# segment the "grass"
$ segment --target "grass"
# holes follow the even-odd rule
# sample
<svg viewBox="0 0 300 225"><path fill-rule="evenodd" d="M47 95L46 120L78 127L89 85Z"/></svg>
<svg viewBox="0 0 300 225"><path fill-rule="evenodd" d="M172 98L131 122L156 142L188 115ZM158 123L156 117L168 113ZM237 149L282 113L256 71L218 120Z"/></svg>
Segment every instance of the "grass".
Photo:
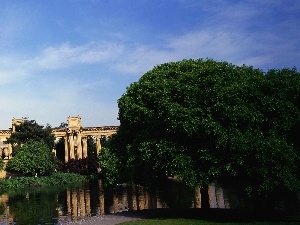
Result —
<svg viewBox="0 0 300 225"><path fill-rule="evenodd" d="M296 211L297 212L290 213L274 211L262 211L252 210L252 211L225 209L159 209L157 210L152 210L148 211L145 215L143 220L140 220L122 223L122 225L181 225L249 225L300 225L300 213Z"/></svg>
<svg viewBox="0 0 300 225"><path fill-rule="evenodd" d="M205 220L187 219L181 218L177 218L175 219L148 219L135 221L129 222L121 223L121 225L154 225L152 224L159 225L240 225L290 225L299 225L299 222L214 222Z"/></svg>

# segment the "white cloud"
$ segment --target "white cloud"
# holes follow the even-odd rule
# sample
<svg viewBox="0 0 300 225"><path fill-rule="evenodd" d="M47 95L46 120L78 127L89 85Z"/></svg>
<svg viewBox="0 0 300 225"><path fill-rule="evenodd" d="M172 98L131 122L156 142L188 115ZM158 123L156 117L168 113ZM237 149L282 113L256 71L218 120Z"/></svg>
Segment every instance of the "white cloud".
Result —
<svg viewBox="0 0 300 225"><path fill-rule="evenodd" d="M140 73L143 73L149 70L154 66L168 61L172 61L176 60L176 56L172 55L171 51L167 51L162 49L154 49L149 46L144 45L144 46L140 45L127 50L127 55L123 57L121 61L120 59L116 66L121 72L126 73L136 74L143 75Z"/></svg>
<svg viewBox="0 0 300 225"><path fill-rule="evenodd" d="M121 54L123 50L123 46L112 43L106 42L104 43L90 43L73 47L69 43L65 43L55 47L51 46L46 48L41 51L41 53L34 58L25 62L26 66L37 66L38 69L51 69L49 70L65 68L71 65L78 64L92 64L104 62L115 59L117 57Z"/></svg>
<svg viewBox="0 0 300 225"><path fill-rule="evenodd" d="M24 71L20 69L12 69L4 70L0 69L0 85L3 85L8 84L14 82L22 82L22 81L27 75L28 74Z"/></svg>
<svg viewBox="0 0 300 225"><path fill-rule="evenodd" d="M105 94L100 91L97 94L92 91L89 92L88 81L83 83L76 79L73 81L68 81L64 79L59 80L59 84L54 84L52 79L44 79L40 82L32 83L29 86L27 81L19 86L16 91L7 92L11 86L7 88L0 88L0 93L3 98L0 98L1 112L1 120L0 129L8 129L11 125L11 120L14 116L16 118L27 117L30 119L36 120L39 124L44 125L48 123L53 126L57 126L62 122L66 122L67 116L75 116L79 115L83 117L83 126L90 126L118 125L117 116L117 102L110 103L106 102ZM103 95L103 99L92 95L98 95Z"/></svg>
<svg viewBox="0 0 300 225"><path fill-rule="evenodd" d="M231 55L237 51L239 46L235 45L234 37L235 39L239 38L232 33L225 32L227 31L206 29L207 30L203 30L195 32L191 32L181 36L170 39L168 45L169 48L173 49L176 55L186 54L187 56L192 58L199 57L203 57L203 58L216 56L219 58L226 58L226 56Z"/></svg>
<svg viewBox="0 0 300 225"><path fill-rule="evenodd" d="M116 60L120 56L125 47L119 44L105 42L99 43L91 43L75 46L65 43L55 47L51 46L45 48L33 56L17 54L0 55L0 85L22 81L27 78L37 76L41 72L56 70L67 68L72 68L72 66L83 65L95 65L110 62Z"/></svg>
<svg viewBox="0 0 300 225"><path fill-rule="evenodd" d="M128 51L126 56L117 64L117 68L124 73L129 73L141 75L151 69L156 65L167 62L193 58L195 59L200 58L212 58L216 60L228 61L234 63L240 64L247 63L247 55L245 49L249 46L251 42L248 38L236 33L219 30L206 29L204 30L190 32L180 36L175 36L165 40L164 48L159 49L151 48L151 46L136 46Z"/></svg>
<svg viewBox="0 0 300 225"><path fill-rule="evenodd" d="M265 70L272 68L291 67L299 65L300 54L298 49L300 42L299 36L300 32L296 27L300 27L299 19L297 20L292 16L279 21L277 18L273 18L276 12L280 13L285 10L292 10L288 7L279 7L276 2L264 1L266 2L256 1L252 4L248 2L229 3L222 1L211 3L184 1L187 7L200 7L204 10L209 12L211 16L202 22L200 26L183 34L164 38L160 44L164 48L155 48L145 45L136 46L128 51L127 49L127 56L122 58L125 60L118 62L117 68L126 73L131 73L141 75L158 64L190 58L212 58L216 60L226 61L238 65L246 64ZM297 8L300 4L295 3Z"/></svg>

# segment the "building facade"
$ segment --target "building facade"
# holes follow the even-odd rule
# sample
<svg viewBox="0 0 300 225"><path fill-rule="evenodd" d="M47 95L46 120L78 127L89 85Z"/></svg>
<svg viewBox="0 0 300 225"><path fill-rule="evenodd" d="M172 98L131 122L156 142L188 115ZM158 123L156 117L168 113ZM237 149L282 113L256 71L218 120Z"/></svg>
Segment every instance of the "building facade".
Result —
<svg viewBox="0 0 300 225"><path fill-rule="evenodd" d="M65 148L65 154L64 161L67 162L71 159L77 158L79 159L87 157L87 138L91 137L95 140L97 152L97 155L101 149L101 138L105 137L109 137L117 132L118 126L87 127L82 127L81 120L81 116L73 117L68 116L67 120L67 126L63 128L54 128L53 131L56 141L63 139ZM8 130L0 130L0 153L4 160L9 160L12 156L12 148L11 144L6 144L6 139L10 137L13 132L15 132L15 127L26 120L24 118L18 119L12 118L12 128ZM54 148L52 153L56 154L56 150Z"/></svg>

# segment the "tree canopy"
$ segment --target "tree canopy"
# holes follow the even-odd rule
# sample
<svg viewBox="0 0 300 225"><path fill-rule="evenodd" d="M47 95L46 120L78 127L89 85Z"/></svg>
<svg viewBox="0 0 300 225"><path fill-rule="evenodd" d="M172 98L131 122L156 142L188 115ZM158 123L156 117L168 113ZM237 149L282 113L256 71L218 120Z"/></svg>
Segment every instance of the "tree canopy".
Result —
<svg viewBox="0 0 300 225"><path fill-rule="evenodd" d="M132 83L118 101L120 126L118 131L100 157L100 165L107 177L114 181L118 180L131 181L137 183L151 183L169 176L175 176L191 186L202 186L216 180L224 185L231 183L238 184L249 192L256 191L260 192L283 188L296 189L300 187L299 158L299 138L295 135L299 133L300 123L300 75L295 68L278 70L272 69L265 73L250 66L236 66L226 62L218 62L211 59L199 59L167 63L155 67L146 73L136 82ZM108 155L112 156L108 163Z"/></svg>
<svg viewBox="0 0 300 225"><path fill-rule="evenodd" d="M53 135L51 126L49 125L44 126L40 125L34 120L25 119L23 123L21 123L18 125L16 125L15 130L7 140L7 142L12 144L13 146L23 144L29 140L37 141L42 142L43 142L51 151L54 146L54 139L55 141L54 135Z"/></svg>
<svg viewBox="0 0 300 225"><path fill-rule="evenodd" d="M20 173L27 176L42 175L49 175L55 171L55 164L54 157L47 147L47 145L41 142L29 140L22 145L17 146L15 150L15 156L7 162L6 170L8 171Z"/></svg>

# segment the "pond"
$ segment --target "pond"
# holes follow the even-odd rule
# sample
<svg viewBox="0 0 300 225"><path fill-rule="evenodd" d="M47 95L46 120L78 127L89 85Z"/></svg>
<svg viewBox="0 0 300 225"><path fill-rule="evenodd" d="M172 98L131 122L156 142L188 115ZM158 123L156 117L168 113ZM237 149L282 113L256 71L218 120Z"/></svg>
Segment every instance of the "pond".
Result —
<svg viewBox="0 0 300 225"><path fill-rule="evenodd" d="M0 193L0 225L8 224L25 225L56 225L65 224L71 221L76 221L89 217L126 211L163 208L206 208L249 209L253 208L252 202L249 206L244 196L239 194L236 190L224 189L213 184L210 185L206 188L197 188L193 189L173 179L169 179L157 185L160 188L150 192L143 187L138 185L132 186L125 184L120 184L114 187L104 187L102 179L97 180L92 180L85 184L78 186L42 188L28 191L22 190L11 193ZM298 191L296 196L290 192L289 195L280 195L273 199L277 206L284 204L284 208L289 209L300 209L300 195ZM262 202L256 202L256 206Z"/></svg>
<svg viewBox="0 0 300 225"><path fill-rule="evenodd" d="M75 221L87 217L107 214L131 210L138 210L158 208L164 208L178 204L185 206L191 206L191 196L187 195L187 192L177 187L174 189L177 193L175 195L180 197L179 193L184 193L185 198L178 198L171 202L167 202L167 196L165 191L157 191L153 194L149 193L141 186L128 186L125 184L121 184L113 188L104 188L102 180L95 180L78 187L66 187L62 188L56 187L32 190L13 193L4 193L0 195L0 224L35 225L39 225L49 224L55 225L62 224L69 221ZM172 189L169 189L168 194L172 193Z"/></svg>

